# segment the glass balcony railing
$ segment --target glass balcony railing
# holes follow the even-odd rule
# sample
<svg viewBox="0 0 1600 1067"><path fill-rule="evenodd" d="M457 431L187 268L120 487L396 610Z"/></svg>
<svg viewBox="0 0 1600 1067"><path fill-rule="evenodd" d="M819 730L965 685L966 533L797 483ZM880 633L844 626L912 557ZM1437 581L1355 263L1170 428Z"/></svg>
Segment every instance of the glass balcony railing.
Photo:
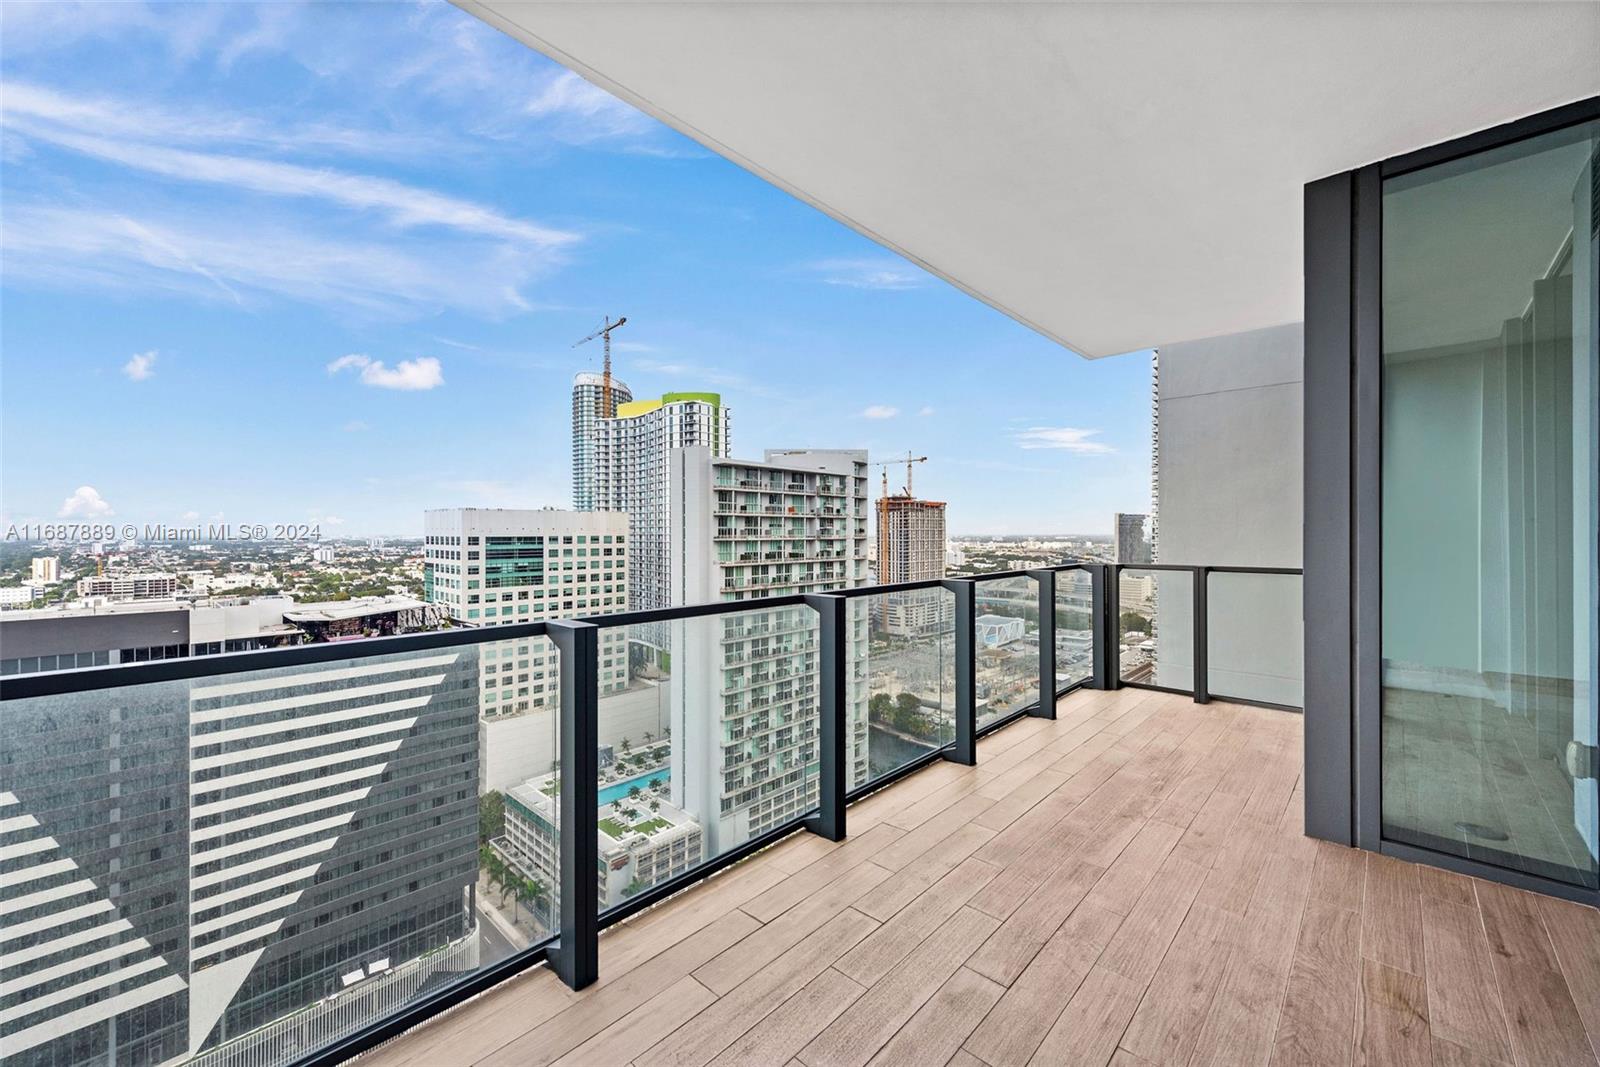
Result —
<svg viewBox="0 0 1600 1067"><path fill-rule="evenodd" d="M1040 699L1040 653L1039 632L1040 610L1039 580L1026 574L976 582L976 675L979 730Z"/></svg>
<svg viewBox="0 0 1600 1067"><path fill-rule="evenodd" d="M955 596L951 591L936 585L885 593L867 592L852 600L852 607L865 617L854 620L850 651L854 662L864 664L868 713L866 766L853 765L847 786L853 790L871 785L938 752L954 740Z"/></svg>
<svg viewBox="0 0 1600 1067"><path fill-rule="evenodd" d="M1058 571L1055 575L1054 606L1054 624L1055 688L1058 694L1093 679L1095 646L1094 635L1095 602L1092 572L1080 569Z"/></svg>
<svg viewBox="0 0 1600 1067"><path fill-rule="evenodd" d="M1152 565L1122 567L1117 578L1117 625L1120 680L1124 683L1144 684L1177 691L1192 689L1194 677L1193 642L1194 588L1195 576L1192 568L1167 568Z"/></svg>
<svg viewBox="0 0 1600 1067"><path fill-rule="evenodd" d="M1304 630L1301 577L1296 570L1238 572L1218 567L1209 572L1206 596L1207 634L1207 690L1217 698L1297 708L1303 705Z"/></svg>
<svg viewBox="0 0 1600 1067"><path fill-rule="evenodd" d="M594 617L6 676L0 683L0 1033L7 1067L87 1063L255 1067L338 1062L526 968L547 963L575 989L597 978L599 932L800 829L841 840L850 802L936 759L975 764L978 737L1023 715L1055 716L1055 698L1075 687L1151 686L1285 705L1300 700L1298 571L1076 565Z"/></svg>

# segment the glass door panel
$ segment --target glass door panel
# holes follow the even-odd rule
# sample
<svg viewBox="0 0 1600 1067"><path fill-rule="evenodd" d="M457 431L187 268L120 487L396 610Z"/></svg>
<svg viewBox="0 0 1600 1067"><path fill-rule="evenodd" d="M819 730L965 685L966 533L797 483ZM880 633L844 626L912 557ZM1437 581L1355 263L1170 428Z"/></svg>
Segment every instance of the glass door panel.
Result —
<svg viewBox="0 0 1600 1067"><path fill-rule="evenodd" d="M1382 822L1384 837L1578 885L1597 886L1595 657L1596 553L1596 147L1600 123L1589 123L1386 180L1383 195Z"/></svg>

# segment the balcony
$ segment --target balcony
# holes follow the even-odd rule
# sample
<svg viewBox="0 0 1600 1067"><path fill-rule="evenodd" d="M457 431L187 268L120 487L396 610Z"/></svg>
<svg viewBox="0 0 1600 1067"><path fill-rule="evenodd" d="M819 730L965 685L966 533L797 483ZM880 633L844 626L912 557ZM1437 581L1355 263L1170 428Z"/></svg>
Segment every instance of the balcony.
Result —
<svg viewBox="0 0 1600 1067"><path fill-rule="evenodd" d="M563 825L598 825L622 865L655 834L688 823L721 834L714 819L667 804L679 740L646 739L648 756L628 749L642 725L627 693L602 696L575 683L598 668L599 646L658 619L630 614L42 675L6 680L7 755L42 722L60 726L112 699L121 718L190 716L195 788L190 847L218 850L197 900L332 843L358 864L336 876L403 890L371 910L404 915L413 894L458 904L473 881L449 856L469 862L479 822L452 784L426 794L439 766L461 767L481 741L458 714L470 716L477 646L553 639L571 699L554 734L559 769L507 791L524 847L491 850L557 881L521 905L479 872L477 905L425 952L344 963L352 988L199 1053L195 1063L334 1061L369 1050L372 1063L447 1063L578 1062L943 1062L962 1050L984 1062L1258 1062L1274 1050L1317 1063L1355 1048L1465 1048L1489 1059L1580 1039L1600 1009L1600 955L1595 911L1303 836L1302 727L1294 665L1248 670L1231 635L1243 582L1254 623L1292 632L1299 616L1297 572L1275 569L1070 566L681 609L681 663L703 649L729 667L760 660L764 679L796 687L777 722L769 698L731 702L716 736L716 812L751 811L751 832L697 842L697 859L666 874L641 861L633 885L566 876L594 866ZM196 957L275 937L260 909L298 936L343 883L323 882L303 904L266 881L235 922L224 898L194 935ZM383 771L382 790L348 831L284 822L298 805ZM397 841L445 843L425 881L384 874ZM424 717L395 719L391 694L445 684ZM621 761L603 777L583 765L598 735ZM794 647L750 652L726 640L795 633ZM432 739L387 761L380 740L401 730ZM13 829L6 845L51 859L46 843ZM763 762L797 744L806 762L780 769ZM1533 1028L1529 989L1560 1030ZM1456 956L1436 969L1426 947L1442 938ZM486 996L429 1025L426 1020L485 990Z"/></svg>
<svg viewBox="0 0 1600 1067"><path fill-rule="evenodd" d="M1331 1062L1468 1062L1470 1051L1551 1064L1557 1048L1589 1062L1581 1018L1596 1019L1600 919L1591 909L1309 839L1301 832L1300 716L1280 711L1124 689L1076 692L1059 701L1056 720L1024 719L979 741L976 766L935 763L852 805L848 841L792 836L604 935L600 942L600 981L575 994L542 969L376 1051L362 1061L380 1065L576 1063L1043 1063L1076 1064Z"/></svg>

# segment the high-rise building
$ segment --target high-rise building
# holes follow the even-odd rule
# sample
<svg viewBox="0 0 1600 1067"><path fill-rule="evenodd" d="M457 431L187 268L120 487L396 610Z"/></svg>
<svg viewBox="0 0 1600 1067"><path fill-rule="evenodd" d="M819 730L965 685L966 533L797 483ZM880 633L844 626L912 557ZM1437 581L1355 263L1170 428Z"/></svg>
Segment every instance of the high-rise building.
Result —
<svg viewBox="0 0 1600 1067"><path fill-rule="evenodd" d="M806 607L783 607L700 622L674 623L671 709L673 745L672 801L702 821L708 853L717 854L803 812L815 803L816 716L814 614ZM673 605L714 600L748 601L758 609L761 598L860 586L868 583L867 453L859 450L768 451L762 462L717 458L708 446L672 450L670 468L670 590ZM866 781L868 753L865 668L851 676L848 699L850 781ZM863 656L867 645L864 601L850 604L851 648Z"/></svg>
<svg viewBox="0 0 1600 1067"><path fill-rule="evenodd" d="M1114 513L1114 562L1131 565L1148 564L1152 562L1151 544L1146 534L1146 527L1150 515L1139 513Z"/></svg>
<svg viewBox="0 0 1600 1067"><path fill-rule="evenodd" d="M442 608L456 625L493 626L616 612L626 607L631 544L627 516L615 513L532 509L452 508L424 512L424 587L426 599ZM504 789L549 766L555 757L556 734L552 717L559 700L559 658L548 638L524 638L480 645L480 710L483 719L479 778L482 789ZM602 631L600 655L601 694L619 693L628 687L627 632L620 628Z"/></svg>
<svg viewBox="0 0 1600 1067"><path fill-rule="evenodd" d="M574 376L572 392L572 429L573 509L579 511L595 510L597 506L595 497L596 471L596 431L605 410L603 398L604 378L600 373L582 372ZM613 409L632 400L631 391L620 379L613 377L611 381Z"/></svg>
<svg viewBox="0 0 1600 1067"><path fill-rule="evenodd" d="M877 501L877 582L882 585L944 578L946 565L946 505L942 502L922 500L906 495L884 495ZM931 632L948 620L948 612L943 609L947 599L939 590L915 590L884 595L880 600L883 631L896 636L914 636Z"/></svg>
<svg viewBox="0 0 1600 1067"><path fill-rule="evenodd" d="M276 1047L312 1048L348 1032L354 1020L398 1007L433 972L471 969L478 961L470 891L476 875L476 651L456 648L425 655L321 664L167 685L174 698L143 699L130 714L127 692L112 690L32 699L0 715L0 825L6 840L5 892L0 898L1 1047L8 1067L52 1067L72 1063L155 1065L188 1059L230 1042L229 1063L273 1062Z"/></svg>
<svg viewBox="0 0 1600 1067"><path fill-rule="evenodd" d="M628 604L633 610L650 610L676 603L669 581L670 570L667 490L670 452L678 448L705 447L713 458L729 455L731 414L717 393L681 392L619 405L614 419L599 420L596 430L594 507L598 510L624 512L629 517L631 540Z"/></svg>
<svg viewBox="0 0 1600 1067"><path fill-rule="evenodd" d="M53 583L59 581L59 557L49 556L47 557L35 557L31 559L30 570L31 581L35 583Z"/></svg>

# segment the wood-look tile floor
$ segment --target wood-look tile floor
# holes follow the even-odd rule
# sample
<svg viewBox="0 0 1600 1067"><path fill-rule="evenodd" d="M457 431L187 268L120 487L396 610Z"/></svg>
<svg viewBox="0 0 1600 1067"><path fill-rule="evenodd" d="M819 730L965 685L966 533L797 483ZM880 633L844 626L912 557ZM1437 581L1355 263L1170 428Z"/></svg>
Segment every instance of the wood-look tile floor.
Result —
<svg viewBox="0 0 1600 1067"><path fill-rule="evenodd" d="M801 1065L1220 1064L1594 1065L1600 1044L1600 911L1312 840L1301 834L1301 717L1293 714L1124 689L1065 697L1057 721L1022 720L981 741L977 768L938 763L851 807L849 840L836 844L799 834L604 935L599 984L574 994L540 968L365 1056L379 1065Z"/></svg>

